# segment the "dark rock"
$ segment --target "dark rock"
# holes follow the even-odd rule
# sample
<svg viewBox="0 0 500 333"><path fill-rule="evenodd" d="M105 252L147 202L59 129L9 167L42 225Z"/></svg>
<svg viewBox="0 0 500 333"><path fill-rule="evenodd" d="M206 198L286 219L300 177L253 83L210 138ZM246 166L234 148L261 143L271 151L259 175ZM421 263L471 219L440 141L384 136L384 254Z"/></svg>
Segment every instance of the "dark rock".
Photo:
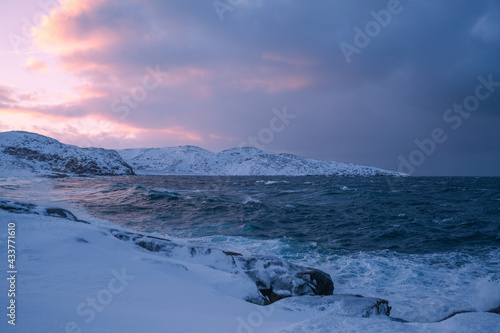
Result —
<svg viewBox="0 0 500 333"><path fill-rule="evenodd" d="M32 204L23 203L7 200L1 200L0 203L0 209L2 209L13 213L22 214L35 214L39 215L39 213L33 210L36 206Z"/></svg>
<svg viewBox="0 0 500 333"><path fill-rule="evenodd" d="M383 299L378 299L376 303L367 311L363 314L363 317L369 317L373 315L385 315L389 316L391 311L392 307L389 306L389 302L387 300Z"/></svg>
<svg viewBox="0 0 500 333"><path fill-rule="evenodd" d="M390 320L393 321L401 323L409 323L409 321L405 320L400 318L390 317Z"/></svg>
<svg viewBox="0 0 500 333"><path fill-rule="evenodd" d="M437 322L441 322L449 319L459 314L468 313L475 312L473 311L457 311L440 320Z"/></svg>
<svg viewBox="0 0 500 333"><path fill-rule="evenodd" d="M500 306L499 307L486 311L490 313L500 314Z"/></svg>
<svg viewBox="0 0 500 333"><path fill-rule="evenodd" d="M142 240L135 243L136 244L139 246L152 252L158 252L166 247L165 246L165 245L160 244L157 242L155 242Z"/></svg>
<svg viewBox="0 0 500 333"><path fill-rule="evenodd" d="M236 252L228 251L223 251L224 253L225 254L229 256L242 256L242 254Z"/></svg>
<svg viewBox="0 0 500 333"><path fill-rule="evenodd" d="M121 231L114 229L110 233L119 240L131 241L142 248L152 252L159 252L167 256L182 255L184 260L198 262L200 257L204 258L203 262L210 267L235 274L246 274L255 284L262 296L260 299L252 299L248 301L263 305L270 304L287 297L306 295L332 295L334 287L333 282L328 274L319 270L289 263L281 259L270 256L260 256L246 257L239 253L200 246L192 246L176 244L169 239L144 235L136 233Z"/></svg>
<svg viewBox="0 0 500 333"><path fill-rule="evenodd" d="M49 216L62 218L67 219L71 221L83 223L90 224L89 222L82 220L78 219L74 214L69 211L65 209L59 208L43 208L33 204L27 203L23 203L15 201L8 200L2 199L4 200L0 200L0 209L19 214L31 214Z"/></svg>
<svg viewBox="0 0 500 333"><path fill-rule="evenodd" d="M73 221L87 224L91 224L89 222L82 220L78 219L74 214L69 211L65 209L57 208L48 208L44 211L47 213L43 215L49 216L63 218Z"/></svg>
<svg viewBox="0 0 500 333"><path fill-rule="evenodd" d="M83 243L88 243L88 241L82 238L79 237L75 239L77 240L75 241Z"/></svg>
<svg viewBox="0 0 500 333"><path fill-rule="evenodd" d="M332 295L334 290L334 285L331 279L330 275L320 270L312 268L308 268L308 271L302 273L298 273L300 277L304 279L309 281L316 289L317 295Z"/></svg>
<svg viewBox="0 0 500 333"><path fill-rule="evenodd" d="M78 221L78 219L74 214L67 210L59 208L47 208L46 211L46 215L54 217L66 218L66 219L74 221Z"/></svg>
<svg viewBox="0 0 500 333"><path fill-rule="evenodd" d="M268 288L270 289L259 289L259 291L264 297L264 305L268 305L276 302L280 300L291 296L289 295L275 293L272 288Z"/></svg>

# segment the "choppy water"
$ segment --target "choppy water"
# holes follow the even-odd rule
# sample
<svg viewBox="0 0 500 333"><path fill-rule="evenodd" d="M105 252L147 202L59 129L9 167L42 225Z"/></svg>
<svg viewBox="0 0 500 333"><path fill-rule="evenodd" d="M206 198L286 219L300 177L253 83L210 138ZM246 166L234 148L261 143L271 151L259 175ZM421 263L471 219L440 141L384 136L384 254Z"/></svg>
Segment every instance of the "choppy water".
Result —
<svg viewBox="0 0 500 333"><path fill-rule="evenodd" d="M473 178L411 177L405 178L365 177L232 177L132 176L127 177L45 180L42 187L47 188L46 197L84 209L92 216L135 230L165 234L232 251L273 254L309 266L317 267L332 275L337 292L354 293L390 299L394 315L408 320L427 322L438 320L455 311L471 310L483 311L500 305L500 178ZM22 186L9 184L0 188L0 195L13 197L23 195Z"/></svg>
<svg viewBox="0 0 500 333"><path fill-rule="evenodd" d="M291 238L298 246L307 246L313 242L322 248L355 251L389 250L411 254L453 251L480 251L497 248L500 243L500 178L464 178L306 177L193 177L139 176L101 179L68 179L59 181L55 191L65 191L71 200L85 207L97 216L136 230L163 233L179 237L197 237L218 235L241 236L263 239Z"/></svg>

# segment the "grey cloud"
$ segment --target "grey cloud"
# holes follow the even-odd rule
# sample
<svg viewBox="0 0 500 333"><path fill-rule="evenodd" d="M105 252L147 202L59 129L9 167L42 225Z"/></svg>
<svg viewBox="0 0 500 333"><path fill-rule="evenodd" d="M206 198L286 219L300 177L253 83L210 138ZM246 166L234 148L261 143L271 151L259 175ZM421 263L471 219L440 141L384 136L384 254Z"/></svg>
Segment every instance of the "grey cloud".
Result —
<svg viewBox="0 0 500 333"><path fill-rule="evenodd" d="M93 69L79 74L87 77L108 96L87 101L81 107L82 113L103 113L112 120L115 115L109 112L111 100L140 83L146 66L158 65L167 72L184 67L195 67L211 73L208 77L196 79L186 86L163 86L152 92L123 122L142 128L160 128L175 125L201 133L205 137L204 148L231 147L235 142L208 139L211 134L243 140L268 124L271 107L286 105L298 115L297 120L265 148L313 157L361 163L396 169L399 155L406 156L415 148L414 140L426 138L435 127L445 127L442 117L445 110L474 92L478 75L490 75L500 82L500 45L498 38L500 4L495 1L400 1L404 9L358 54L354 54L351 63L347 63L339 46L339 42L353 43L355 25L361 28L373 18L369 12L387 8L388 1L248 1L248 5L236 6L221 22L210 1L148 1L140 2L108 2L74 22L82 33L87 29L116 30L117 42L102 50L93 50L69 56L62 61L77 63L91 61L105 65L110 70ZM500 92L499 88L458 130L449 132L449 138L415 173L424 175L443 174L448 170L457 174L500 174L498 135ZM311 83L297 89L272 92L261 89L242 90L236 83L257 74L265 80L288 75L311 78ZM268 52L292 59L308 59L312 64L297 64L261 59ZM190 94L197 84L204 84L213 91L210 96L202 98ZM454 168L455 161L461 161L461 168Z"/></svg>

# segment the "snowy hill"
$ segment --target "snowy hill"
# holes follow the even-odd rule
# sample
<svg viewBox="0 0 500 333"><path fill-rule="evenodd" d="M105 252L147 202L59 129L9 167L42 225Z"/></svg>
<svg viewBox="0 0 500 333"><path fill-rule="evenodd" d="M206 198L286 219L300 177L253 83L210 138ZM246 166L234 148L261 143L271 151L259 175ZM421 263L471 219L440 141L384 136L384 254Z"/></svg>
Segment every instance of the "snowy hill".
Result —
<svg viewBox="0 0 500 333"><path fill-rule="evenodd" d="M234 148L215 153L203 149L195 146L183 146L179 147L126 149L118 151L124 160L133 167L136 173L141 174L186 175L267 175L271 176L284 175L288 176L309 175L337 175L360 176L391 175L402 175L402 174L373 167L329 161L323 161L305 158L289 154L279 154L262 151L252 147Z"/></svg>
<svg viewBox="0 0 500 333"><path fill-rule="evenodd" d="M182 175L264 175L272 176L327 175L362 176L389 175L403 175L399 173L373 167L330 161L321 161L288 154L276 154L249 147L234 148L215 153L195 146L183 146L179 147L126 149L117 151L98 148L82 148L61 143L54 139L33 133L18 131L0 133L0 175L62 174L71 175L133 175L134 171L139 174Z"/></svg>
<svg viewBox="0 0 500 333"><path fill-rule="evenodd" d="M50 175L60 174L77 175L130 175L134 174L132 168L123 161L116 151L99 148L82 148L75 146L63 144L54 139L33 133L18 131L0 133L0 175L6 176L11 175L31 174Z"/></svg>

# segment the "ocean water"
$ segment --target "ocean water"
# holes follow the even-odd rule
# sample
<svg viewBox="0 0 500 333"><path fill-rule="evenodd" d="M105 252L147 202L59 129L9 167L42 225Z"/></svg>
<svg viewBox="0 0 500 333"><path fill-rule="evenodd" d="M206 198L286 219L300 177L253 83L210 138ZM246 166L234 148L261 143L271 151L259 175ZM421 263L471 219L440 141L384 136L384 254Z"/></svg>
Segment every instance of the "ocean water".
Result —
<svg viewBox="0 0 500 333"><path fill-rule="evenodd" d="M265 240L287 238L299 250L314 245L325 250L366 251L387 250L410 254L437 253L455 251L476 254L499 247L500 239L500 178L428 178L340 177L206 177L139 176L93 179L65 179L58 182L54 190L65 192L71 201L86 208L94 215L125 227L140 231L165 233L175 237L240 236Z"/></svg>
<svg viewBox="0 0 500 333"><path fill-rule="evenodd" d="M415 322L435 322L457 311L483 311L500 306L500 178L385 177L229 177L174 176L136 176L103 178L73 178L44 181L47 196L93 217L137 231L152 232L213 247L245 253L273 254L300 264L321 269L329 273L335 284L335 293L349 293L386 298L393 308L392 316ZM0 195L15 196L17 184L0 188Z"/></svg>

